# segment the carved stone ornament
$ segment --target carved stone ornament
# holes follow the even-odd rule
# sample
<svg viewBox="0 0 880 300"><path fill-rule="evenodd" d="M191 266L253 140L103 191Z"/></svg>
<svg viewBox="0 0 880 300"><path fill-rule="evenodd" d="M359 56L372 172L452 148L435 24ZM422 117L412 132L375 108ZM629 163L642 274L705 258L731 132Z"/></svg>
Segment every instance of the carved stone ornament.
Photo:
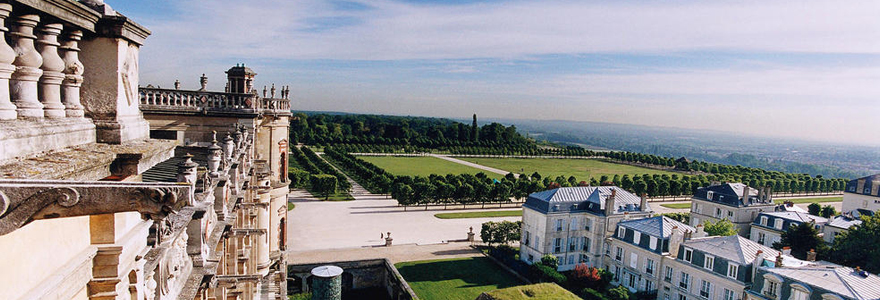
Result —
<svg viewBox="0 0 880 300"><path fill-rule="evenodd" d="M53 180L12 180L0 179L0 235L5 235L35 220L135 211L155 220L161 219L192 202L191 193L191 186L173 183L92 182L61 181Z"/></svg>

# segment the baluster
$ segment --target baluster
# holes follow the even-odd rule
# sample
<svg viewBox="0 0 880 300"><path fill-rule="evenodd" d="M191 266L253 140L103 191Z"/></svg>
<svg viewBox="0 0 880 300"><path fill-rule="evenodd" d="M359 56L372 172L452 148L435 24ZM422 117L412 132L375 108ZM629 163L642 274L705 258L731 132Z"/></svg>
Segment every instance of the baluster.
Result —
<svg viewBox="0 0 880 300"><path fill-rule="evenodd" d="M83 107L80 101L80 87L83 81L84 66L79 60L79 53L78 42L83 36L82 32L78 30L73 30L66 34L64 42L60 48L64 55L63 60L65 65L62 95L62 99L66 109L66 117L84 117Z"/></svg>
<svg viewBox="0 0 880 300"><path fill-rule="evenodd" d="M13 24L11 36L14 43L13 49L16 53L16 57L13 63L15 70L12 74L10 81L11 97L12 102L16 105L18 117L25 118L44 118L43 104L39 102L37 91L37 83L43 71L39 68L42 64L42 58L35 48L34 43L36 36L33 34L34 28L39 22L40 16L31 14L29 15L23 15L13 19Z"/></svg>
<svg viewBox="0 0 880 300"><path fill-rule="evenodd" d="M66 116L65 107L61 101L61 84L65 77L64 72L65 64L58 52L58 38L63 28L62 24L57 23L43 24L38 28L39 38L37 42L38 47L43 60L41 67L43 73L39 80L39 97L44 106L44 115L48 118L62 118Z"/></svg>
<svg viewBox="0 0 880 300"><path fill-rule="evenodd" d="M10 15L12 8L11 4L4 3L0 3L0 120L11 120L17 118L16 106L11 103L9 89L9 79L16 68L11 64L15 60L16 52L6 43L5 36L8 30L5 26L5 19Z"/></svg>

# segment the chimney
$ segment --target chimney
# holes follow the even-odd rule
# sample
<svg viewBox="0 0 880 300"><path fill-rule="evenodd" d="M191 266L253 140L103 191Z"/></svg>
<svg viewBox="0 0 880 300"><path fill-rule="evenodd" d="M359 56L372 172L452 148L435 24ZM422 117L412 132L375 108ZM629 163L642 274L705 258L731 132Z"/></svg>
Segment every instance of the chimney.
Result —
<svg viewBox="0 0 880 300"><path fill-rule="evenodd" d="M782 267L783 265L783 260L782 253L780 253L776 258L774 266L777 267Z"/></svg>
<svg viewBox="0 0 880 300"><path fill-rule="evenodd" d="M741 201L744 206L748 206L749 202L750 191L750 187L746 184L745 184Z"/></svg>
<svg viewBox="0 0 880 300"><path fill-rule="evenodd" d="M782 248L782 255L786 255L790 256L791 254L791 248L787 246L786 246Z"/></svg>
<svg viewBox="0 0 880 300"><path fill-rule="evenodd" d="M757 199L759 202L763 202L765 196L764 192L764 188L758 188L758 192Z"/></svg>
<svg viewBox="0 0 880 300"><path fill-rule="evenodd" d="M609 216L613 214L615 210L615 204L616 190L615 188L611 188L611 195L608 196L605 200L605 216Z"/></svg>
<svg viewBox="0 0 880 300"><path fill-rule="evenodd" d="M678 226L674 226L672 229L672 234L670 235L669 242L669 253L675 256L677 256L679 248L683 240L683 236L681 232L678 228Z"/></svg>
<svg viewBox="0 0 880 300"><path fill-rule="evenodd" d="M806 260L809 261L813 262L816 261L817 255L817 254L814 249L809 249L811 250L807 253Z"/></svg>
<svg viewBox="0 0 880 300"><path fill-rule="evenodd" d="M767 186L766 189L765 196L768 203L772 203L772 188L771 186Z"/></svg>
<svg viewBox="0 0 880 300"><path fill-rule="evenodd" d="M686 240L690 240L692 238L693 234L693 232L689 231L685 231L684 234L683 239Z"/></svg>
<svg viewBox="0 0 880 300"><path fill-rule="evenodd" d="M647 206L647 195L646 193L642 193L640 199L641 197L640 207L641 211L645 212L648 211Z"/></svg>
<svg viewBox="0 0 880 300"><path fill-rule="evenodd" d="M698 238L707 236L707 233L705 232L702 224L695 225L696 231L693 236L694 237Z"/></svg>

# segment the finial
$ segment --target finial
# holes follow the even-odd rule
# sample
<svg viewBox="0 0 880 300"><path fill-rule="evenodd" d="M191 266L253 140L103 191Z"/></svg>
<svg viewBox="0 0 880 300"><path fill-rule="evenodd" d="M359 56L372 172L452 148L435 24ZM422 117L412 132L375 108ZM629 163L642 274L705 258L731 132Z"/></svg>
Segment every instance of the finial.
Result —
<svg viewBox="0 0 880 300"><path fill-rule="evenodd" d="M180 88L180 84L181 85L179 80L175 80L174 84L174 88L177 90L181 89Z"/></svg>
<svg viewBox="0 0 880 300"><path fill-rule="evenodd" d="M200 91L205 91L207 86L207 78L205 74L203 73L201 77L200 76L200 81L201 87Z"/></svg>
<svg viewBox="0 0 880 300"><path fill-rule="evenodd" d="M263 91L263 97L264 99L267 95L267 88L268 87L264 86Z"/></svg>
<svg viewBox="0 0 880 300"><path fill-rule="evenodd" d="M276 90L275 85L273 82L270 92L271 90L271 98L275 98Z"/></svg>

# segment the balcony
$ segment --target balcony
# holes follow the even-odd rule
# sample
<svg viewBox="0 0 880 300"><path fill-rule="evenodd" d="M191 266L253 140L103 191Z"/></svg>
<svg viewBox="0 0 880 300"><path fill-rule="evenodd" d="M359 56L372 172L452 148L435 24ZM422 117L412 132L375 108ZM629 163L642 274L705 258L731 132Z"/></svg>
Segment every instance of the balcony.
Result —
<svg viewBox="0 0 880 300"><path fill-rule="evenodd" d="M180 114L197 115L246 115L269 114L290 114L290 100L286 98L264 98L256 94L240 93L215 92L200 90L189 90L167 89L148 87L139 87L140 109L146 113Z"/></svg>

